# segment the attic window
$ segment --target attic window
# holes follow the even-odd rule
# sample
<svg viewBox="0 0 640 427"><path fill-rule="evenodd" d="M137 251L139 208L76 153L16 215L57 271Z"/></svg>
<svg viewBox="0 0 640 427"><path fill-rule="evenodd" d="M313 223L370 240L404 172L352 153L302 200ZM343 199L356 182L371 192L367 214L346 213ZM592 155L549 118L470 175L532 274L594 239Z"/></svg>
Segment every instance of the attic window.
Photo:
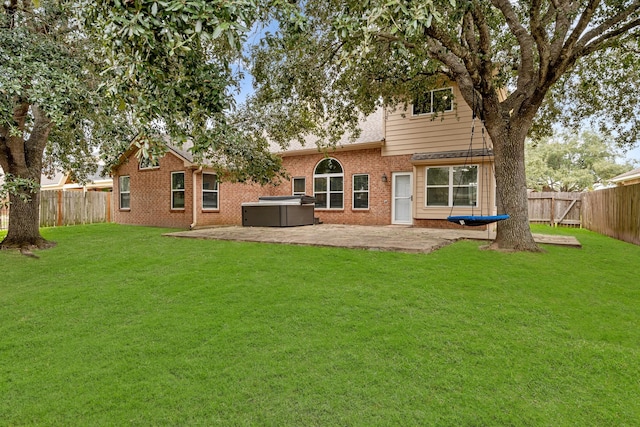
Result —
<svg viewBox="0 0 640 427"><path fill-rule="evenodd" d="M444 89L434 90L425 93L414 98L412 114L415 115L431 114L441 112L453 111L453 88L446 88Z"/></svg>
<svg viewBox="0 0 640 427"><path fill-rule="evenodd" d="M159 168L159 161L157 158L153 159L149 157L142 157L139 162L139 168L140 170L149 169L155 169Z"/></svg>

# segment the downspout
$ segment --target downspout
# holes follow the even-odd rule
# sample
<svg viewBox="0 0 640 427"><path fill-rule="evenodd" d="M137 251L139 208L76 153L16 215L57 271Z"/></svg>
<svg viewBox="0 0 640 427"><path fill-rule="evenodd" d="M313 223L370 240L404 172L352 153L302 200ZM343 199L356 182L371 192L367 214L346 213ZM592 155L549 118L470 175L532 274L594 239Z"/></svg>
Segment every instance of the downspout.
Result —
<svg viewBox="0 0 640 427"><path fill-rule="evenodd" d="M192 231L197 224L197 197L196 174L202 170L201 165L198 169L194 169L192 173L192 222L188 228Z"/></svg>

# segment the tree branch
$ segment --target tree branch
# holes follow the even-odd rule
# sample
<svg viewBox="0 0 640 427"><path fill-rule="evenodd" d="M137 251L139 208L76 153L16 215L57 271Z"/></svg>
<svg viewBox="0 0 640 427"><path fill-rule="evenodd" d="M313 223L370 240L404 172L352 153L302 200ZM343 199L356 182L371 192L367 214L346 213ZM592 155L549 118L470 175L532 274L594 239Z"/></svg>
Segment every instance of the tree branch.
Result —
<svg viewBox="0 0 640 427"><path fill-rule="evenodd" d="M569 2L559 3L556 2L557 5L549 8L549 12L554 11L556 17L555 28L553 38L550 44L550 48L549 55L553 62L560 56L566 37L571 25L570 19L569 18L571 14L571 5ZM545 26L549 24L543 23L541 24Z"/></svg>
<svg viewBox="0 0 640 427"><path fill-rule="evenodd" d="M565 43L558 57L567 57L572 56L572 52L581 35L586 29L594 14L600 0L590 0L589 4L584 9L576 26Z"/></svg>
<svg viewBox="0 0 640 427"><path fill-rule="evenodd" d="M469 11L464 14L463 18L462 33L462 37L465 41L470 51L475 52L479 52L479 46L476 39L476 35L474 30L474 26L473 17Z"/></svg>
<svg viewBox="0 0 640 427"><path fill-rule="evenodd" d="M595 40L585 46L580 50L576 52L575 58L588 55L598 50L608 47L608 42L611 42L614 38L623 34L636 27L640 27L640 17L615 30L610 32Z"/></svg>
<svg viewBox="0 0 640 427"><path fill-rule="evenodd" d="M393 35L389 33L379 33L375 36L387 42L398 42L400 43L407 48L412 49L414 49L418 46L414 43L408 42L405 40L397 36Z"/></svg>
<svg viewBox="0 0 640 427"><path fill-rule="evenodd" d="M425 29L425 34L430 37L438 41L441 45L452 53L458 58L466 62L465 58L470 59L469 50L464 48L461 44L457 42L449 36L446 32L442 30L433 23L431 26Z"/></svg>
<svg viewBox="0 0 640 427"><path fill-rule="evenodd" d="M628 23L618 29L606 34L603 34L608 30L624 21L635 13L638 14L640 10L640 0L637 0L632 4L623 12L611 17L598 26L584 34L576 43L579 49L582 49L594 39L599 39L599 42L603 42L611 38L619 35L625 31L638 26L638 18L633 19Z"/></svg>
<svg viewBox="0 0 640 427"><path fill-rule="evenodd" d="M484 54L489 55L491 48L491 39L490 30L488 25L486 21L486 18L481 8L481 3L476 0L474 0L472 10L471 10L474 20L475 24L479 31L480 44L479 45L480 51Z"/></svg>
<svg viewBox="0 0 640 427"><path fill-rule="evenodd" d="M52 129L54 124L44 111L38 105L34 105L32 108L34 119L34 124L30 136L25 145L25 159L26 163L29 167L42 160L42 154L47 143L49 134Z"/></svg>
<svg viewBox="0 0 640 427"><path fill-rule="evenodd" d="M535 42L538 51L539 59L539 73L538 80L544 80L545 76L545 70L547 70L550 61L549 54L549 48L544 26L540 20L540 16L539 14L541 6L541 0L533 0L529 9L530 19L531 35ZM553 3L549 7L549 12L554 7Z"/></svg>
<svg viewBox="0 0 640 427"><path fill-rule="evenodd" d="M533 47L534 43L533 39L524 26L520 22L516 14L511 5L510 0L491 0L492 4L502 12L511 31L515 35L519 45L521 58L518 76L517 89L524 91L530 84L534 77L535 70L534 65Z"/></svg>

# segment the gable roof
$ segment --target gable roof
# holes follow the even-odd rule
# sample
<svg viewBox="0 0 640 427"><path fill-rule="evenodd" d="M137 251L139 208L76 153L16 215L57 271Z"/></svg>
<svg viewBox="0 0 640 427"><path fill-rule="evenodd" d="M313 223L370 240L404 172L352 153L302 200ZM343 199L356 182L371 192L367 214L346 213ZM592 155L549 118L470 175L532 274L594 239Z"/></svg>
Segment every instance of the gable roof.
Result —
<svg viewBox="0 0 640 427"><path fill-rule="evenodd" d="M361 130L360 136L353 141L349 136L345 135L335 144L335 147L328 147L329 151L363 149L384 146L385 138L384 108L379 108L373 113L359 120L359 127ZM291 141L286 149L283 150L279 145L272 143L270 149L273 152L285 156L301 155L320 152L316 142L319 139L311 134L304 139L304 144L297 140Z"/></svg>
<svg viewBox="0 0 640 427"><path fill-rule="evenodd" d="M172 154L184 162L186 168L187 167L194 166L194 159L192 154L188 150L191 146L190 142L184 143L182 149L169 143L168 136L165 139L166 142L167 152ZM116 163L111 166L109 173L113 174L116 169L135 153L140 149L135 143L136 139L140 137L138 133L131 141L125 151L121 153Z"/></svg>
<svg viewBox="0 0 640 427"><path fill-rule="evenodd" d="M333 151L344 150L364 149L368 148L381 147L385 141L385 136L384 109L380 108L370 115L362 118L359 122L359 126L361 130L359 137L353 140L348 136L343 136L336 144ZM305 138L304 144L297 140L291 141L289 146L283 150L278 144L270 143L270 152L285 156L300 155L320 152L316 144L317 137L310 135ZM167 147L168 151L185 162L185 166L195 166L194 155L188 150L193 146L188 141L180 147L175 146L167 140ZM112 168L113 170L123 163L123 162L139 149L133 142L141 135L136 135L131 141L128 148L121 154L117 162ZM333 149L330 146L329 151Z"/></svg>

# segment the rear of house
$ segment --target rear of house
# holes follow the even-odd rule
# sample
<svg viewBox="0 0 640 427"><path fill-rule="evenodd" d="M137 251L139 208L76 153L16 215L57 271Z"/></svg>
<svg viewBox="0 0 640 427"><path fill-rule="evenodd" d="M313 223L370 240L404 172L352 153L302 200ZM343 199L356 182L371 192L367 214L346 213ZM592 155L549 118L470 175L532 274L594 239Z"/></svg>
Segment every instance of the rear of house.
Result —
<svg viewBox="0 0 640 427"><path fill-rule="evenodd" d="M472 147L470 145L473 120L471 111L454 84L429 92L406 110L379 111L361 121L362 133L356 141L343 141L327 154L322 153L314 146L293 146L281 153L283 166L291 178L276 186L219 182L215 173L194 163L190 153L173 148L154 164L142 164L136 159L134 146L124 154L120 163L114 170L115 221L121 223L185 228L198 226L242 224L242 202L257 202L260 196L311 195L315 196L315 218L324 223L371 225L385 225L394 224L424 227L460 227L445 220L450 215L496 214L491 144L483 135L481 123L477 123ZM436 109L446 111L434 113Z"/></svg>

